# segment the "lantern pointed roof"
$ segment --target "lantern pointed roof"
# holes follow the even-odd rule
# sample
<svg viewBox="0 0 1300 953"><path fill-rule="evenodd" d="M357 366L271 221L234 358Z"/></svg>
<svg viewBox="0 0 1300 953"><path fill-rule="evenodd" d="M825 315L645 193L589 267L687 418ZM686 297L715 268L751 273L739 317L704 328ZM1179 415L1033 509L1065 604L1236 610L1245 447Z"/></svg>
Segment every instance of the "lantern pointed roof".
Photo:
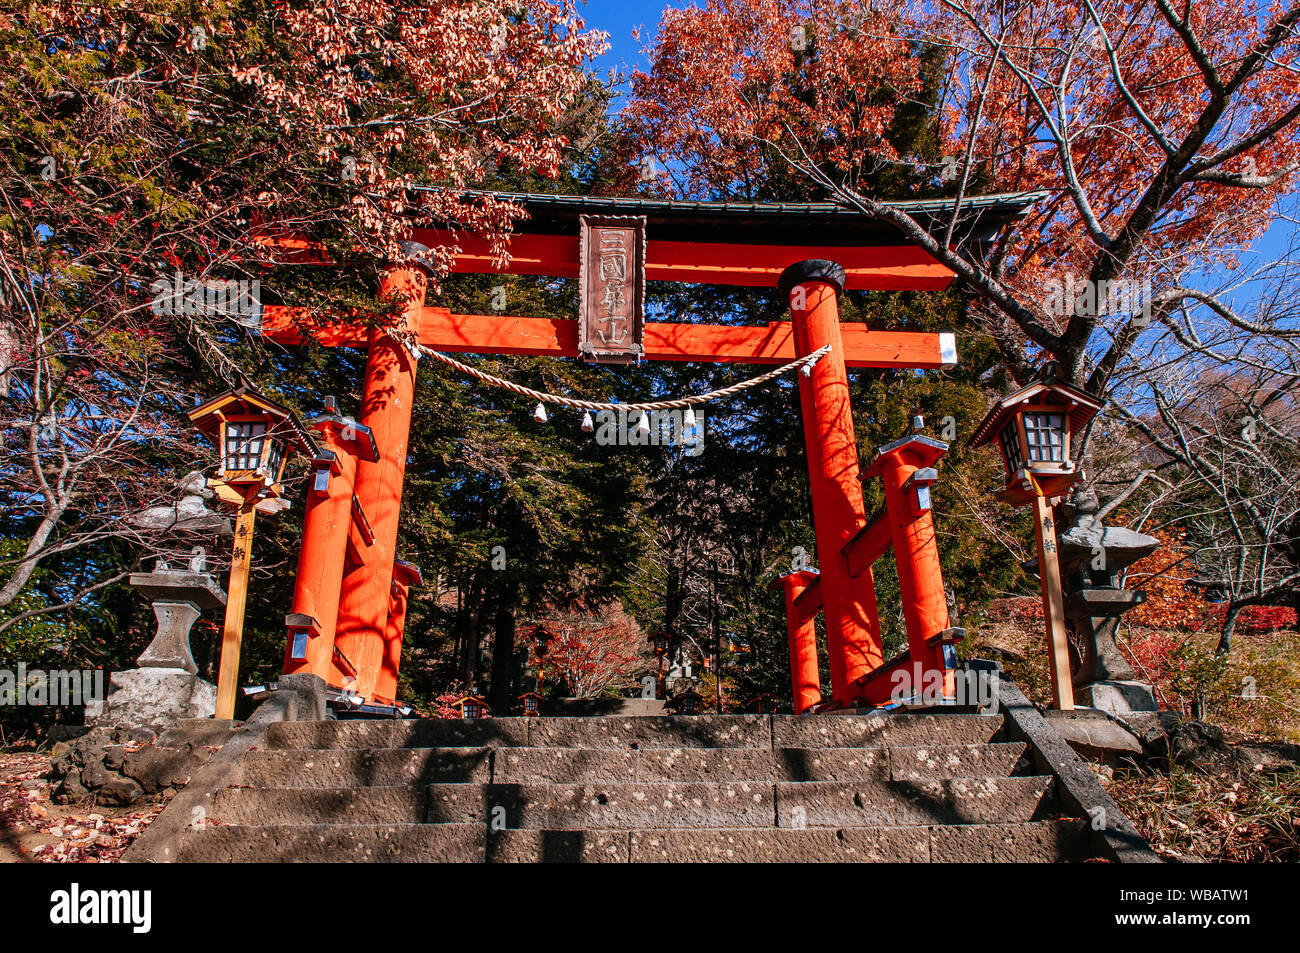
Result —
<svg viewBox="0 0 1300 953"><path fill-rule="evenodd" d="M1035 381L996 402L978 426L970 442L970 447L978 447L991 442L1001 431L1005 423L1029 401L1039 405L1046 403L1058 403L1066 407L1072 432L1078 433L1104 405L1104 401L1077 388L1056 379L1053 366L1049 364Z"/></svg>
<svg viewBox="0 0 1300 953"><path fill-rule="evenodd" d="M271 400L245 384L210 398L186 413L193 425L214 445L220 446L220 424L222 419L234 416L263 415L271 418L267 428L267 433L284 439L289 446L301 452L314 455L319 452L318 444L291 410Z"/></svg>

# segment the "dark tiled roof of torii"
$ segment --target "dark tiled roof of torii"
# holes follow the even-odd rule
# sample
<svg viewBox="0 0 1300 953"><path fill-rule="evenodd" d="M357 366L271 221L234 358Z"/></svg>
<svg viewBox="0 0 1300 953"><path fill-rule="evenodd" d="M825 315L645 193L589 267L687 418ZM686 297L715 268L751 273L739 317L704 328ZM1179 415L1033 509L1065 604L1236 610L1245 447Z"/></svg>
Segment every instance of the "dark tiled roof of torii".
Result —
<svg viewBox="0 0 1300 953"><path fill-rule="evenodd" d="M856 208L829 202L684 201L631 197L613 197L489 191L463 191L465 196L508 200L524 206L530 217L515 224L515 232L576 234L579 215L646 216L648 239L776 244L854 245L899 244L903 238L894 226ZM1000 226L1020 220L1046 192L1017 192L963 198L954 238L988 239ZM911 215L930 231L945 228L953 210L953 198L934 198L884 203Z"/></svg>

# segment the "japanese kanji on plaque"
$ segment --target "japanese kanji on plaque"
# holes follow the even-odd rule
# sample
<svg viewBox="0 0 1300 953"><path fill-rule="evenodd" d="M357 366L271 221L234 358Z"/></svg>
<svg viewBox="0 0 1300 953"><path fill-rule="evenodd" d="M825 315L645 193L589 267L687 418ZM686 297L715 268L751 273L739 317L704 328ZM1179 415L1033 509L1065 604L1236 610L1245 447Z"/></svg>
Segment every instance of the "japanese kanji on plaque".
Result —
<svg viewBox="0 0 1300 953"><path fill-rule="evenodd" d="M643 353L644 305L645 217L582 215L580 221L581 302L580 306L579 351L586 359L601 363L629 363Z"/></svg>

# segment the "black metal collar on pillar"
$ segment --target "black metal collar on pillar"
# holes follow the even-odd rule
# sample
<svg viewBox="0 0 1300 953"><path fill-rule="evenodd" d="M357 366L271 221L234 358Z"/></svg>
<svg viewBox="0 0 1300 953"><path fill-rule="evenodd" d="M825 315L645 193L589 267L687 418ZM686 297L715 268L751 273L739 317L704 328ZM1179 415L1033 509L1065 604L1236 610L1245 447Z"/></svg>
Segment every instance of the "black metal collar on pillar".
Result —
<svg viewBox="0 0 1300 953"><path fill-rule="evenodd" d="M846 276L844 269L834 261L822 259L809 259L792 264L783 271L778 280L777 286L783 298L787 298L794 287L809 281L820 281L833 285L839 295L845 290Z"/></svg>
<svg viewBox="0 0 1300 953"><path fill-rule="evenodd" d="M431 261L432 249L425 245L411 240L402 241L399 246L401 257L395 260L391 259L386 263L388 267L399 267L403 265L412 265L418 268L428 278L432 278L436 274Z"/></svg>

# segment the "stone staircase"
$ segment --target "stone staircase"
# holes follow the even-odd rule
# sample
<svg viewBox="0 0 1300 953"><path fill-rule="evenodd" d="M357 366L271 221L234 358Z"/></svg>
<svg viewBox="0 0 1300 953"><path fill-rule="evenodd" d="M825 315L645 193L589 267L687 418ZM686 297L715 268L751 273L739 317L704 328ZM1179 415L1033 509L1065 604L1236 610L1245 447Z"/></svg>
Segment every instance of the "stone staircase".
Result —
<svg viewBox="0 0 1300 953"><path fill-rule="evenodd" d="M625 862L630 861L1069 861L1096 856L1086 819L1066 816L1056 777L1034 773L1030 743L1011 739L1004 715L941 713L873 715L504 718L474 723L454 721L288 721L271 724L259 744L244 751L168 854L170 860L218 862L317 861Z"/></svg>

